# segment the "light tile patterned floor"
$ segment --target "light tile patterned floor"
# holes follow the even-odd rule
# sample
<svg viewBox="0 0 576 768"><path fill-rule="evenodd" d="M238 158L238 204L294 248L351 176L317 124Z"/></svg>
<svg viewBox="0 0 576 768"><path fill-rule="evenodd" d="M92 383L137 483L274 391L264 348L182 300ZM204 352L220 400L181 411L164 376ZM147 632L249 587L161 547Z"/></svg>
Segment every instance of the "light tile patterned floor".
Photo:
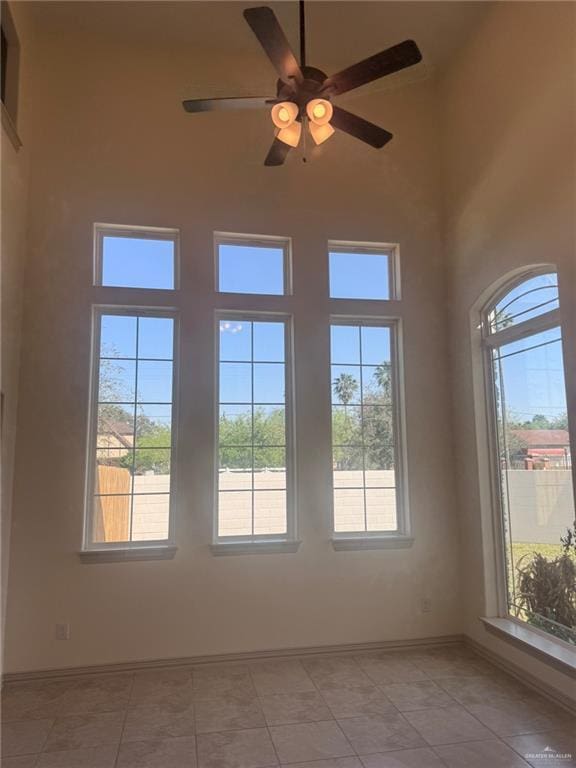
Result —
<svg viewBox="0 0 576 768"><path fill-rule="evenodd" d="M576 768L576 722L565 712L459 645L410 651L316 656L239 663L206 665L128 674L115 674L6 685L2 695L2 753L0 768L278 768L501 768Z"/></svg>

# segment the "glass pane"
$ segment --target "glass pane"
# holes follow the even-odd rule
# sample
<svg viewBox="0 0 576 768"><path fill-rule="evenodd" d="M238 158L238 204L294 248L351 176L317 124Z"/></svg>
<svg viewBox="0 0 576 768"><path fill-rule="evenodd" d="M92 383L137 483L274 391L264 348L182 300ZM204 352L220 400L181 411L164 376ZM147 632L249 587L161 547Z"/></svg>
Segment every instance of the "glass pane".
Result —
<svg viewBox="0 0 576 768"><path fill-rule="evenodd" d="M493 356L502 506L504 512L509 608L511 614L566 641L576 644L573 615L565 609L567 604L563 595L567 595L562 575L565 567L572 567L565 559L561 539L571 527L575 516L562 351L558 328L500 347ZM556 596L553 601L549 599L550 584L555 584Z"/></svg>
<svg viewBox="0 0 576 768"><path fill-rule="evenodd" d="M130 403L134 401L135 397L136 364L134 361L118 360L110 360L104 359L100 361L99 378L99 400L102 402L115 402Z"/></svg>
<svg viewBox="0 0 576 768"><path fill-rule="evenodd" d="M136 358L136 336L137 318L128 316L118 315L101 315L101 321L100 344L100 357L113 357Z"/></svg>
<svg viewBox="0 0 576 768"><path fill-rule="evenodd" d="M285 420L285 407L274 405L267 406L263 405L255 406L254 413L254 445L271 445L280 446L285 445L286 441Z"/></svg>
<svg viewBox="0 0 576 768"><path fill-rule="evenodd" d="M331 360L333 364L356 365L360 364L360 327L348 325L331 325Z"/></svg>
<svg viewBox="0 0 576 768"><path fill-rule="evenodd" d="M129 405L118 405L110 403L98 405L97 444L98 448L125 449L129 449L133 446L134 438L134 407Z"/></svg>
<svg viewBox="0 0 576 768"><path fill-rule="evenodd" d="M93 499L92 522L92 542L96 543L117 542L126 542L130 540L131 511L132 496L128 495L100 496L96 495Z"/></svg>
<svg viewBox="0 0 576 768"><path fill-rule="evenodd" d="M353 253L331 252L329 256L330 298L371 299L385 300L390 298L389 277L389 259L387 254L369 253Z"/></svg>
<svg viewBox="0 0 576 768"><path fill-rule="evenodd" d="M360 387L360 366L332 365L331 369L332 385L332 403L347 406L351 404L359 404L361 392Z"/></svg>
<svg viewBox="0 0 576 768"><path fill-rule="evenodd" d="M491 332L495 332L558 308L558 286L556 273L548 273L525 280L508 292L497 304L490 316L490 326Z"/></svg>
<svg viewBox="0 0 576 768"><path fill-rule="evenodd" d="M138 405L136 424L136 444L140 447L158 447L171 448L171 435L172 409L171 405Z"/></svg>
<svg viewBox="0 0 576 768"><path fill-rule="evenodd" d="M220 492L218 500L218 537L237 536L246 536L252 534L252 491L235 491L233 492Z"/></svg>
<svg viewBox="0 0 576 768"><path fill-rule="evenodd" d="M285 449L281 448L270 448L254 449L254 486L263 489L281 489L286 488L286 456Z"/></svg>
<svg viewBox="0 0 576 768"><path fill-rule="evenodd" d="M104 236L102 246L102 285L107 286L142 288L169 289L174 289L174 267L175 251L174 242L170 240L157 240L145 238L120 237L115 236Z"/></svg>
<svg viewBox="0 0 576 768"><path fill-rule="evenodd" d="M284 293L284 252L282 248L247 245L221 244L218 249L219 260L219 278L218 291L223 292L280 295Z"/></svg>
<svg viewBox="0 0 576 768"><path fill-rule="evenodd" d="M252 352L252 322L229 320L222 320L219 325L220 333L220 360L237 361L250 361Z"/></svg>
<svg viewBox="0 0 576 768"><path fill-rule="evenodd" d="M391 359L390 340L390 329L386 327L364 326L361 329L362 351L362 363L365 365L372 365L379 366L383 364L390 364Z"/></svg>
<svg viewBox="0 0 576 768"><path fill-rule="evenodd" d="M391 444L387 446L380 446L378 451L366 451L365 458L365 481L366 487L377 487L392 488L396 487L396 480L394 464L394 448Z"/></svg>
<svg viewBox="0 0 576 768"><path fill-rule="evenodd" d="M170 403L172 400L172 363L165 361L138 361L138 401L144 403Z"/></svg>
<svg viewBox="0 0 576 768"><path fill-rule="evenodd" d="M250 403L252 400L252 368L250 363L220 363L220 391L219 398L221 403Z"/></svg>
<svg viewBox="0 0 576 768"><path fill-rule="evenodd" d="M362 437L361 406L335 406L332 406L332 439L333 445L338 446L342 445L349 446L361 446L363 441Z"/></svg>
<svg viewBox="0 0 576 768"><path fill-rule="evenodd" d="M285 534L287 530L286 499L286 495L285 491L263 491L254 493L254 534L259 535Z"/></svg>
<svg viewBox="0 0 576 768"><path fill-rule="evenodd" d="M254 341L254 361L279 362L284 362L285 358L285 327L284 323L274 322L255 322L253 325Z"/></svg>
<svg viewBox="0 0 576 768"><path fill-rule="evenodd" d="M254 403L283 403L285 400L285 368L284 364L274 363L254 363Z"/></svg>
<svg viewBox="0 0 576 768"><path fill-rule="evenodd" d="M149 317L140 317L138 321L138 358L152 358L173 359L173 332L174 322L172 318Z"/></svg>
<svg viewBox="0 0 576 768"><path fill-rule="evenodd" d="M220 445L241 446L248 446L252 444L252 405L220 405L219 433L219 439Z"/></svg>
<svg viewBox="0 0 576 768"><path fill-rule="evenodd" d="M393 466L394 458L394 431L393 412L390 407L382 406L365 406L363 410L364 416L364 431L363 433L367 459L382 460L386 457L386 461L389 462L389 467Z"/></svg>
<svg viewBox="0 0 576 768"><path fill-rule="evenodd" d="M137 448L134 453L134 493L158 492L161 491L168 492L169 488L171 455L171 450L164 448ZM162 487L157 487L160 483Z"/></svg>
<svg viewBox="0 0 576 768"><path fill-rule="evenodd" d="M396 490L380 489L372 489L370 488L366 490L366 507L367 531L397 531L396 495Z"/></svg>
<svg viewBox="0 0 576 768"><path fill-rule="evenodd" d="M392 395L391 387L392 385L390 364L382 364L378 366L362 366L362 395L364 403L373 404L387 404L391 403Z"/></svg>
<svg viewBox="0 0 576 768"><path fill-rule="evenodd" d="M253 455L251 447L244 448L227 446L229 447L221 447L219 453L220 468L219 477L219 490L245 489L252 487L252 473Z"/></svg>
<svg viewBox="0 0 576 768"><path fill-rule="evenodd" d="M106 448L97 450L94 484L94 492L99 495L120 494L128 494L132 492L133 488L132 466L133 460L133 451L129 449L116 449Z"/></svg>
<svg viewBox="0 0 576 768"><path fill-rule="evenodd" d="M132 520L132 541L140 541L163 540L167 539L169 535L169 508L170 498L168 494L155 493L147 495L137 495L133 497Z"/></svg>
<svg viewBox="0 0 576 768"><path fill-rule="evenodd" d="M334 490L334 528L335 532L356 532L365 530L364 505L364 491L361 489L337 489Z"/></svg>
<svg viewBox="0 0 576 768"><path fill-rule="evenodd" d="M333 449L333 481L335 487L362 487L364 483L363 472L363 452L361 448L355 448L337 447Z"/></svg>

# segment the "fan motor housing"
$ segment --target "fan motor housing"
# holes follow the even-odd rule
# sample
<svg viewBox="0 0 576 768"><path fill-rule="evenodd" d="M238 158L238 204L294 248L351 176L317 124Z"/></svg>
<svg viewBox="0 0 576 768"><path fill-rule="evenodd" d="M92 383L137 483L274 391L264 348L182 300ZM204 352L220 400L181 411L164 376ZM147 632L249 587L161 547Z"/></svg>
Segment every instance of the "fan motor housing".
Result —
<svg viewBox="0 0 576 768"><path fill-rule="evenodd" d="M329 97L322 93L322 88L324 83L327 78L326 74L317 68L305 66L301 69L304 76L303 82L299 83L295 81L291 84L286 83L280 79L277 82L277 97L279 100L292 102L298 105L299 109L299 117L306 114L306 105L313 99L322 97L329 101Z"/></svg>

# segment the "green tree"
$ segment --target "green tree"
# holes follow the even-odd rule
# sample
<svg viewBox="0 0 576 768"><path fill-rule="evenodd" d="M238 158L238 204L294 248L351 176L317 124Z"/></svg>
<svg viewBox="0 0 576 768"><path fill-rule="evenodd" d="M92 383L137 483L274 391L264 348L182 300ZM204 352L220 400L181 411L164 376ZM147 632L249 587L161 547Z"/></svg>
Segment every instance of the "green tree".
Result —
<svg viewBox="0 0 576 768"><path fill-rule="evenodd" d="M353 375L346 373L342 373L333 381L333 390L335 395L342 404L343 404L345 412L349 403L353 398L357 391L359 386L357 381Z"/></svg>

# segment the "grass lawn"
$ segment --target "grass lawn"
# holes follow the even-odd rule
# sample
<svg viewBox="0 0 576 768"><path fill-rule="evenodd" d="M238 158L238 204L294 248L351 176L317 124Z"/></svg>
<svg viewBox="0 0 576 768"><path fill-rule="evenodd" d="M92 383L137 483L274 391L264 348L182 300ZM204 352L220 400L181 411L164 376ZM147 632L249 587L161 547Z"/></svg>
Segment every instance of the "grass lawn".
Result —
<svg viewBox="0 0 576 768"><path fill-rule="evenodd" d="M512 551L515 565L517 565L520 559L526 555L533 555L534 553L538 553L549 559L554 559L562 554L562 546L558 544L530 543L522 542L512 542ZM525 563L528 559L532 559L527 557Z"/></svg>

